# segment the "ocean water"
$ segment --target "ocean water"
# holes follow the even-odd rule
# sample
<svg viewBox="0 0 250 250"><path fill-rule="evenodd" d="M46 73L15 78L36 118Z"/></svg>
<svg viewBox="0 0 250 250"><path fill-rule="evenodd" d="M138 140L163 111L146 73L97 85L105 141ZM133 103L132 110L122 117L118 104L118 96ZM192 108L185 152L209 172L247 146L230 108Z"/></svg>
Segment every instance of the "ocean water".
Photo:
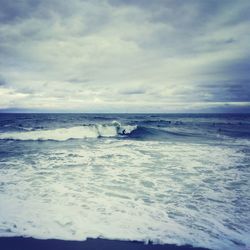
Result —
<svg viewBox="0 0 250 250"><path fill-rule="evenodd" d="M0 114L0 236L29 236L37 238L51 238L77 240L100 237L111 239L140 240L147 242L162 243L187 244L215 249L246 249L250 247L250 115L216 114L53 114Z"/></svg>

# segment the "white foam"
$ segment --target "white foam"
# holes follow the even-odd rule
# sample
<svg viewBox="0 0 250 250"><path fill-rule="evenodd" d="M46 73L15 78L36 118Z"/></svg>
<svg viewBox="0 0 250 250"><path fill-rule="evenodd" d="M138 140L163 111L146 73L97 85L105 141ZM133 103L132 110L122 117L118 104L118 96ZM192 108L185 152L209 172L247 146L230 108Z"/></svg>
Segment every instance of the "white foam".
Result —
<svg viewBox="0 0 250 250"><path fill-rule="evenodd" d="M64 141L70 139L96 138L99 137L114 137L120 134L128 134L132 132L137 127L128 125L127 126L123 126L115 124L108 125L98 124L96 125L83 126L79 126L68 128L61 128L49 130L40 130L23 132L16 132L0 133L0 139L26 140L51 140Z"/></svg>
<svg viewBox="0 0 250 250"><path fill-rule="evenodd" d="M1 163L0 222L0 236L13 235L31 236L38 238L53 238L77 240L82 240L88 237L100 237L112 239L122 239L152 241L158 243L188 244L215 249L241 249L244 245L249 247L249 215L241 211L235 199L245 199L244 209L249 209L249 170L246 155L234 147L187 144L181 143L126 141L109 138L101 140L85 140L79 148L79 143L74 146L65 148L62 144L58 143L57 147L44 147L38 143L39 151L35 148L25 157L2 159ZM241 164L242 170L235 167ZM105 131L110 135L112 131Z"/></svg>

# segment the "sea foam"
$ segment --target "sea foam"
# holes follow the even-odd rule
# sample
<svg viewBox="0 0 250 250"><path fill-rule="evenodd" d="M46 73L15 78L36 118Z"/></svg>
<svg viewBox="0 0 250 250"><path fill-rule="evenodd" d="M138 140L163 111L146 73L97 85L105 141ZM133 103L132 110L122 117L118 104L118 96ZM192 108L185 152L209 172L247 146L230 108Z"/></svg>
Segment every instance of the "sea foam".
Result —
<svg viewBox="0 0 250 250"><path fill-rule="evenodd" d="M54 143L50 148L49 143L32 143L32 148L27 156L16 158L2 159L1 166L0 221L1 227L0 236L30 236L38 238L53 238L73 240L82 240L88 237L99 237L113 239L152 241L158 243L188 244L215 249L240 249L249 245L248 233L250 229L250 225L245 222L249 219L242 209L238 211L240 204L235 201L236 197L242 197L245 208L249 207L248 201L245 197L249 197L247 190L249 184L247 165L248 156L234 148L211 145L125 140L118 140L111 138L104 138L100 140L79 142L66 148L63 143ZM22 152L27 152L29 145L21 142L15 142L23 145ZM234 167L238 165L242 168Z"/></svg>
<svg viewBox="0 0 250 250"><path fill-rule="evenodd" d="M40 130L28 131L14 132L0 133L0 139L24 140L49 140L64 141L70 139L96 138L101 137L113 137L121 135L125 135L130 133L138 127L130 125L123 126L117 122L113 122L110 124L98 124L78 126L67 128L60 128L48 130Z"/></svg>

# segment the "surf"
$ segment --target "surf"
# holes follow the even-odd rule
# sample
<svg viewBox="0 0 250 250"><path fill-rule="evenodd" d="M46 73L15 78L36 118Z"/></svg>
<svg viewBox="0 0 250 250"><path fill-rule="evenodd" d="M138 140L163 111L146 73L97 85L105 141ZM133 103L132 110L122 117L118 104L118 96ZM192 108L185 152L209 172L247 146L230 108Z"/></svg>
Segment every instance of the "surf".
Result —
<svg viewBox="0 0 250 250"><path fill-rule="evenodd" d="M65 141L71 139L97 138L104 137L112 137L123 136L127 135L137 128L137 126L127 125L123 126L118 122L114 121L109 124L92 124L88 125L76 126L68 128L62 128L43 130L24 131L18 132L9 132L0 134L0 139L9 140L46 140Z"/></svg>

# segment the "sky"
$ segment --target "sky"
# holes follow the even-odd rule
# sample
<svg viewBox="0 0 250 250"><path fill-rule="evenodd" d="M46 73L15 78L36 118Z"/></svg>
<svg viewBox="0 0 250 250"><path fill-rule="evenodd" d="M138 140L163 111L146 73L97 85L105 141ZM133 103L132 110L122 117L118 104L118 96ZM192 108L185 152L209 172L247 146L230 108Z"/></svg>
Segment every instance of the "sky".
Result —
<svg viewBox="0 0 250 250"><path fill-rule="evenodd" d="M0 0L0 111L55 112L167 112L250 112L250 0L97 0Z"/></svg>

